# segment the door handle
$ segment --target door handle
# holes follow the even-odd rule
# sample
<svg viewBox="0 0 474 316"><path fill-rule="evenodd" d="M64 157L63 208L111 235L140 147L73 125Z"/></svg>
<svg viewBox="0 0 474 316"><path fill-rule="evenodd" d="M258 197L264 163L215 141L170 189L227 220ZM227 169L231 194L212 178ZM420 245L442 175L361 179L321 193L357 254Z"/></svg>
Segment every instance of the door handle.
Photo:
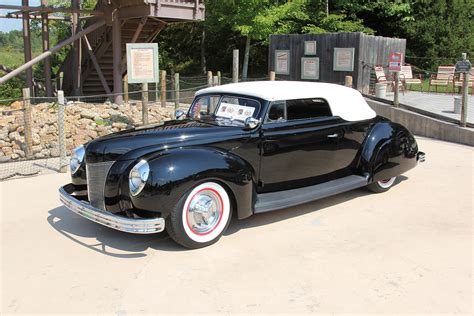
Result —
<svg viewBox="0 0 474 316"><path fill-rule="evenodd" d="M329 138L335 138L339 137L339 134L337 133L333 133L335 134L330 134L326 136Z"/></svg>

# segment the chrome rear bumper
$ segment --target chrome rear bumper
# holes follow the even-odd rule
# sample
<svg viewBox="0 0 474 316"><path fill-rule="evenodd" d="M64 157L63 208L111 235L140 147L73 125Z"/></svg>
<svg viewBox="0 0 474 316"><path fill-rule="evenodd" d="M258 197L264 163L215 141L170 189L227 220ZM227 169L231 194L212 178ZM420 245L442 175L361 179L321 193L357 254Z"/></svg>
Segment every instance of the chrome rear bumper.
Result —
<svg viewBox="0 0 474 316"><path fill-rule="evenodd" d="M418 152L417 155L417 162L420 163L425 162L425 153L423 152Z"/></svg>
<svg viewBox="0 0 474 316"><path fill-rule="evenodd" d="M83 217L102 225L121 231L137 234L148 234L157 233L163 231L165 227L165 220L162 218L140 219L129 218L113 214L94 207L87 203L88 202L81 201L72 196L73 188L72 183L64 186L60 187L59 192L61 202L73 212Z"/></svg>

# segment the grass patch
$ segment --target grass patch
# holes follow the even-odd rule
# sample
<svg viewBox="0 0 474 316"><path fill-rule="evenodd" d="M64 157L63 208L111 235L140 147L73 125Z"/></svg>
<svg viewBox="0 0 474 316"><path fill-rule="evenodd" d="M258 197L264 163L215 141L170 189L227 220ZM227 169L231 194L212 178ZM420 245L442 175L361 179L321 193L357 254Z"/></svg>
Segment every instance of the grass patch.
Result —
<svg viewBox="0 0 474 316"><path fill-rule="evenodd" d="M408 91L420 91L421 87L423 92L440 93L453 93L453 86L451 82L448 86L436 86L438 87L433 86L429 90L429 79L424 79L422 85L416 84L408 85L407 88ZM472 85L468 87L468 93L472 93L473 89ZM455 93L460 93L460 89L459 92L458 91L458 87L454 87L454 91Z"/></svg>

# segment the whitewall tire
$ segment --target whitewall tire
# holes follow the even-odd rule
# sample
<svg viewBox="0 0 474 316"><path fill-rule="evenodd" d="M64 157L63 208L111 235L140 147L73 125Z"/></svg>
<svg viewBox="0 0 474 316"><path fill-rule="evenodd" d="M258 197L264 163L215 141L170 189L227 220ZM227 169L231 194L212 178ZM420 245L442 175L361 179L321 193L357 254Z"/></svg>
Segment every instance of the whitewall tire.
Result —
<svg viewBox="0 0 474 316"><path fill-rule="evenodd" d="M370 191L378 193L386 192L388 190L393 186L396 180L396 177L392 177L392 178L385 179L374 182L368 185L367 187Z"/></svg>
<svg viewBox="0 0 474 316"><path fill-rule="evenodd" d="M205 182L195 187L188 193L180 199L175 208L167 219L166 228L170 236L178 243L187 248L201 248L217 242L220 238L230 222L232 210L230 198L226 190L223 186L215 182Z"/></svg>

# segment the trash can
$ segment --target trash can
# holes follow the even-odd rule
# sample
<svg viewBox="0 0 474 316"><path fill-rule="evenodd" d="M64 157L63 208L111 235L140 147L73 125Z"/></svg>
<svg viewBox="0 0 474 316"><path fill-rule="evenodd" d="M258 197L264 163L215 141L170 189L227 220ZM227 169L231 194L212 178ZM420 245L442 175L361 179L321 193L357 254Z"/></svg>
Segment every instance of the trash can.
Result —
<svg viewBox="0 0 474 316"><path fill-rule="evenodd" d="M375 86L375 96L378 98L385 98L386 96L387 87L385 83L376 83Z"/></svg>
<svg viewBox="0 0 474 316"><path fill-rule="evenodd" d="M454 107L453 112L456 114L461 114L462 102L462 97L458 96L455 96L454 99Z"/></svg>

